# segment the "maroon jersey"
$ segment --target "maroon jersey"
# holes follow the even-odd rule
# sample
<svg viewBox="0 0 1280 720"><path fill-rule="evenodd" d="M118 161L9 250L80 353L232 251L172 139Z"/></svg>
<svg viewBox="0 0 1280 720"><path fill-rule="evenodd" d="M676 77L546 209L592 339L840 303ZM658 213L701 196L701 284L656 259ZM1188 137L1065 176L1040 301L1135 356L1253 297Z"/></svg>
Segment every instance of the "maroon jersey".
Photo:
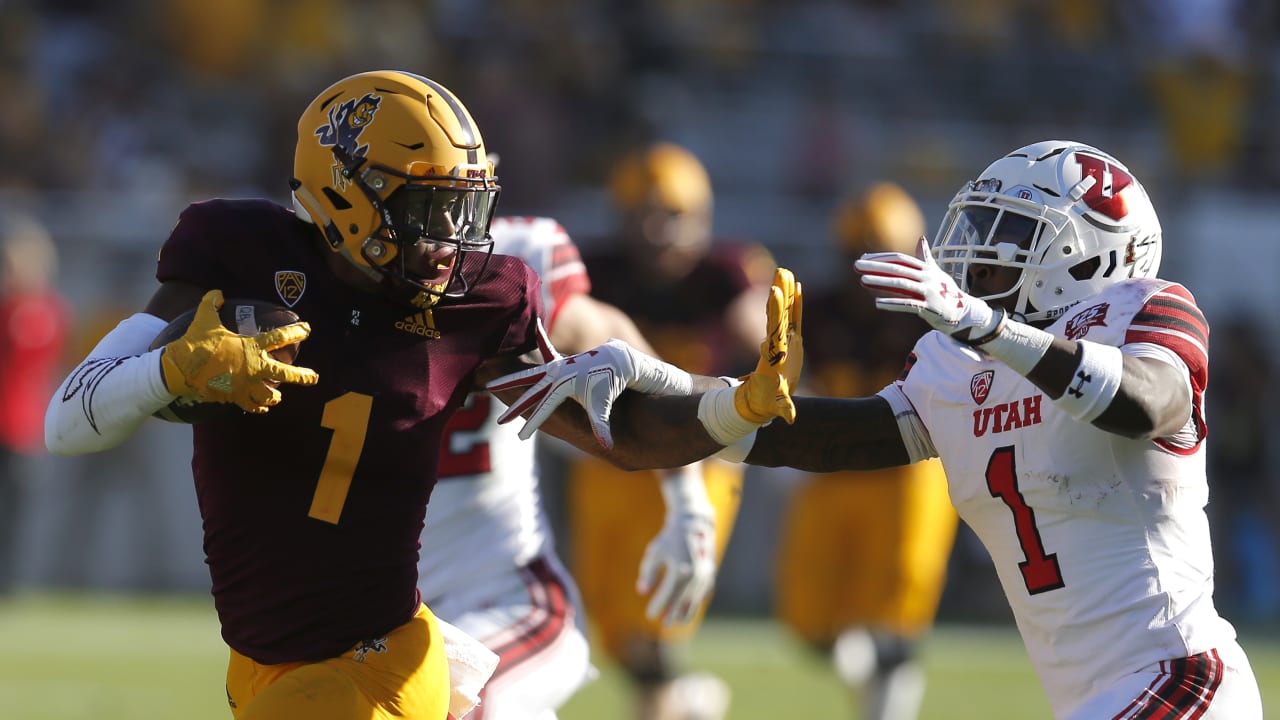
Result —
<svg viewBox="0 0 1280 720"><path fill-rule="evenodd" d="M223 290L224 296L283 301L313 328L295 362L319 372L316 386L283 385L283 402L265 415L246 415L238 421L194 426L193 474L204 527L204 547L224 640L239 652L263 664L317 660L340 654L361 641L379 637L410 619L417 607L416 574L419 540L426 504L435 482L443 427L474 384L473 372L488 357L521 353L536 347L535 317L541 313L538 277L518 259L495 255L466 298L446 298L430 310L416 311L341 283L327 268L315 227L274 203L257 200L215 200L187 207L161 252L156 278Z"/></svg>

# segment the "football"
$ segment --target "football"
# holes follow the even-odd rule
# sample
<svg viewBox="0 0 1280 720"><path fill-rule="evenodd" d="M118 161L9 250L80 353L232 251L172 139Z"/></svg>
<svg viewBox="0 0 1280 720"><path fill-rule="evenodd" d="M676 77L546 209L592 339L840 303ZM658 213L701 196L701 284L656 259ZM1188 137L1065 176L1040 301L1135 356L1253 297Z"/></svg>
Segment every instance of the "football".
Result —
<svg viewBox="0 0 1280 720"><path fill-rule="evenodd" d="M285 306L252 299L226 298L219 312L223 326L239 335L252 335L299 321L299 316ZM242 409L231 403L204 403L194 399L180 397L154 413L155 417L171 422L191 424L224 421L246 415ZM154 350L180 338L186 331L197 312L194 308L178 316L163 329L151 343L150 349ZM300 348L299 342L274 350L271 355L282 362L294 363Z"/></svg>

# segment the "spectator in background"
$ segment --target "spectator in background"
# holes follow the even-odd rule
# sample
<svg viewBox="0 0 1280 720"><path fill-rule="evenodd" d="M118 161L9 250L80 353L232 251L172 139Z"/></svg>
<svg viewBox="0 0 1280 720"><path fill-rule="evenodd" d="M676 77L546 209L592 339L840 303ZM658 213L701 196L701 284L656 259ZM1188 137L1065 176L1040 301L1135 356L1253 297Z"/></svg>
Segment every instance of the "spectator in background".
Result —
<svg viewBox="0 0 1280 720"><path fill-rule="evenodd" d="M798 636L820 652L831 654L838 677L859 697L863 720L910 720L917 717L924 692L924 674L917 657L920 642L933 623L945 579L947 564L958 521L950 501L941 463L936 460L872 471L813 474L797 489L786 514L776 565L777 616ZM858 284L844 279L824 292L810 293L806 301L806 383L816 394L829 397L859 397L872 394L897 378L912 347L929 327L918 318L878 311L869 293ZM884 181L845 199L833 217L833 234L845 268L866 252L910 252L925 230L924 216L913 199L898 185Z"/></svg>
<svg viewBox="0 0 1280 720"><path fill-rule="evenodd" d="M46 228L33 217L0 207L0 593L12 590L15 579L17 529L23 503L22 458L43 451L43 416L48 397L55 383L71 319L66 301L54 285L58 260L56 248Z"/></svg>
<svg viewBox="0 0 1280 720"><path fill-rule="evenodd" d="M760 245L712 241L712 185L702 162L685 148L666 142L643 146L624 156L610 174L609 190L620 220L617 237L583 253L596 298L628 313L660 356L683 368L712 375L732 373L751 366L764 330L759 311L775 266L771 257ZM574 462L568 474L569 535L574 568L588 616L596 627L605 655L623 666L636 688L636 716L641 720L724 717L728 690L720 680L704 674L681 674L679 649L700 624L701 612L691 623L673 627L646 613L646 600L635 592L635 574L646 554L646 545L663 526L663 500L657 483L626 476L618 469L592 457ZM679 474L700 472L715 510L716 560L722 559L739 507L743 467L714 459L665 473L665 484L680 483Z"/></svg>

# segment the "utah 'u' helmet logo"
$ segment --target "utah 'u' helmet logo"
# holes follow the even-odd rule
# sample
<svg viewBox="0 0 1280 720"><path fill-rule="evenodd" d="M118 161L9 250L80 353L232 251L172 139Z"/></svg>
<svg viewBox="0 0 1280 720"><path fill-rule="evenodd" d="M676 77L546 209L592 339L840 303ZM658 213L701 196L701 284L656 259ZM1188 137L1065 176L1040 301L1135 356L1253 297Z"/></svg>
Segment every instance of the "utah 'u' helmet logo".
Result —
<svg viewBox="0 0 1280 720"><path fill-rule="evenodd" d="M368 144L358 145L358 139L365 129L373 120L382 100L381 96L368 93L358 100L351 99L329 110L327 124L322 125L315 130L315 134L319 139L321 146L337 146L345 149L351 157L363 156L368 148Z"/></svg>

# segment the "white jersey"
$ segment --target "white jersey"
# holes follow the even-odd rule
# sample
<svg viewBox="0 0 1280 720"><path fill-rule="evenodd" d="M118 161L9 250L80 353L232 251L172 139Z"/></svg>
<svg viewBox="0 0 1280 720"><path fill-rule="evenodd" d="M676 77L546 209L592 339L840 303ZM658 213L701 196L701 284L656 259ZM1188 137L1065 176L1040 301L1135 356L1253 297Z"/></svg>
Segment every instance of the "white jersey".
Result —
<svg viewBox="0 0 1280 720"><path fill-rule="evenodd" d="M1185 369L1193 407L1191 418L1177 435L1152 441L1131 439L1103 431L1070 417L1036 386L994 358L956 342L934 330L917 342L905 379L897 381L917 412L946 469L952 502L989 551L1032 662L1057 717L1066 717L1087 699L1120 678L1160 661L1189 656L1233 643L1236 631L1213 607L1213 561L1205 507L1208 497L1204 445L1203 394L1207 379L1207 326L1190 293L1179 285L1156 279L1133 279L1114 285L1061 317L1047 329L1056 336L1120 347L1127 354L1154 357Z"/></svg>
<svg viewBox="0 0 1280 720"><path fill-rule="evenodd" d="M488 393L472 393L448 423L443 443L437 482L430 499L421 541L418 584L424 602L443 617L447 617L448 598L551 552L549 527L539 500L538 473L534 457L535 443L518 438L519 421L500 426L495 421L506 407ZM548 327L553 326L558 309L567 297L589 291L590 284L576 247L558 223L548 218L497 218L491 228L496 251L524 259L542 278L542 299Z"/></svg>

